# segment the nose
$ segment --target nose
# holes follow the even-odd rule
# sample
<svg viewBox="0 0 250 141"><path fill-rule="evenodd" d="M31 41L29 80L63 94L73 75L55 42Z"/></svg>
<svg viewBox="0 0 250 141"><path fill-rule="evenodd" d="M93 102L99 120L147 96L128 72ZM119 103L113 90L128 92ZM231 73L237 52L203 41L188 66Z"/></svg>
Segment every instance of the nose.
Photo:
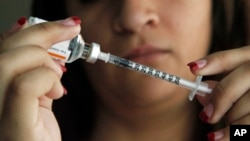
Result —
<svg viewBox="0 0 250 141"><path fill-rule="evenodd" d="M114 20L114 30L119 33L138 33L148 27L155 27L159 22L159 16L157 12L157 8L154 6L152 2L156 1L154 0L124 0L122 1L124 2L120 3L120 7L117 10Z"/></svg>

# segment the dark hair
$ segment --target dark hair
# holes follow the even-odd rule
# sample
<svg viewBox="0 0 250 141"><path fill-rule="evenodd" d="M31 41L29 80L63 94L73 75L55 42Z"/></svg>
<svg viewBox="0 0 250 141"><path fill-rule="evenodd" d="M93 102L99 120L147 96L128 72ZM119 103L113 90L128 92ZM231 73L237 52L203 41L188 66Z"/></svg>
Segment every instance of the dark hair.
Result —
<svg viewBox="0 0 250 141"><path fill-rule="evenodd" d="M244 8L244 1L246 0L213 0L213 29L211 45L210 49L210 53L217 51L223 50L240 47L241 46L247 45L247 25L246 14L247 14Z"/></svg>
<svg viewBox="0 0 250 141"><path fill-rule="evenodd" d="M88 139L89 136L91 136L91 132L95 118L95 111L94 102L95 97L93 94L93 90L87 80L87 77L83 75L84 71L81 64L83 61L79 60L67 65L68 71L63 75L62 81L67 90L69 94L58 100L53 103L53 110L59 123L62 135L63 140L70 140L68 141L77 140L81 140ZM241 46L246 45L246 36L245 13L243 9L243 0L213 0L213 25L212 38L210 52L213 52ZM32 15L45 19L50 20L56 20L68 17L67 13L64 0L33 0ZM233 7L225 7L225 2L233 4Z"/></svg>
<svg viewBox="0 0 250 141"><path fill-rule="evenodd" d="M66 13L65 0L33 0L32 6L31 13L33 16L36 16L40 18L48 20L48 21L61 19L66 18L67 14Z"/></svg>

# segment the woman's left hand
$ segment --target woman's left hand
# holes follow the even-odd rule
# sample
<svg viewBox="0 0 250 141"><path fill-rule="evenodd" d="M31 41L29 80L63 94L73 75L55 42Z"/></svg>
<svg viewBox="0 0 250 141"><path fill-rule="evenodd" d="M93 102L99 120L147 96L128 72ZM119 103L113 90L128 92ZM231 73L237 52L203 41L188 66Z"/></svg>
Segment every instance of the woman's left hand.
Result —
<svg viewBox="0 0 250 141"><path fill-rule="evenodd" d="M231 125L243 125L250 124L250 46L246 46L241 48L218 52L210 55L200 60L190 63L189 65L192 72L197 75L203 75L205 76L217 74L225 74L225 77L218 82L207 82L214 85L213 92L207 96L203 97L198 96L197 99L204 107L200 115L201 119L206 122L213 124L219 122L220 120L224 120L226 124L226 127L222 129L208 134L208 138L211 140L229 141L230 134L229 127Z"/></svg>

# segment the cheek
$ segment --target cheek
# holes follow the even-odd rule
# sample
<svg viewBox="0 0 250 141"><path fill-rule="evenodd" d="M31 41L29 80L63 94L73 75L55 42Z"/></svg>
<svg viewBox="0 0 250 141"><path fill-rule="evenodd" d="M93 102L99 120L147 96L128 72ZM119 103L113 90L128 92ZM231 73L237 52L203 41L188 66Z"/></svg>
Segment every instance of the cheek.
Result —
<svg viewBox="0 0 250 141"><path fill-rule="evenodd" d="M185 63L205 56L206 54L210 44L211 28L211 14L210 5L209 1L204 2L204 4L200 4L203 2L199 2L196 4L192 4L196 6L195 7L191 5L185 5L185 6L180 4L172 7L169 11L173 11L163 15L163 19L164 25L167 25L166 30L168 30L171 34L169 35L173 43L174 48L183 59L185 59Z"/></svg>
<svg viewBox="0 0 250 141"><path fill-rule="evenodd" d="M202 23L194 24L190 23L190 25L185 25L189 28L182 29L184 30L179 31L179 35L177 40L178 42L176 43L179 48L179 53L186 56L185 57L186 59L190 59L186 61L192 61L200 58L205 56L207 54L210 44L210 39L211 33L210 26L209 22L204 22Z"/></svg>

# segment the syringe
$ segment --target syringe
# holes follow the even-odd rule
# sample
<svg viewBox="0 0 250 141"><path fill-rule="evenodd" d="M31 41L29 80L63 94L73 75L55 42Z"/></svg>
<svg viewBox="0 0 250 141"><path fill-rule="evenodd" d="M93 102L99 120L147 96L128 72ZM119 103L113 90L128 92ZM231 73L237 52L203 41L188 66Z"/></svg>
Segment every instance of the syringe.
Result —
<svg viewBox="0 0 250 141"><path fill-rule="evenodd" d="M202 76L197 77L195 82L190 81L174 75L158 70L154 68L137 63L108 53L101 52L100 47L100 45L96 43L90 43L92 44L85 43L81 36L82 35L77 36L71 40L62 42L54 45L48 50L49 54L55 59L59 59L65 61L66 63L70 63L80 58L84 59L88 62L91 63L95 63L98 59L104 61L104 62L113 64L124 68L145 74L160 79L170 82L188 89L192 91L190 92L189 96L189 99L192 100L196 94L203 96L212 92L212 89L208 87L208 83L201 82L202 80ZM43 22L47 22L46 21L35 17L30 17L29 19L29 23L31 24L35 24Z"/></svg>
<svg viewBox="0 0 250 141"><path fill-rule="evenodd" d="M72 43L75 45L70 45L69 49L73 52L72 53L71 57L65 62L69 63L74 61L79 58L86 59L86 61L91 63L95 63L97 59L104 61L104 62L113 64L124 68L149 75L175 84L186 88L190 89L191 91L189 95L189 99L192 100L196 94L204 96L206 94L207 94L211 93L212 89L210 89L206 83L202 82L201 83L202 77L201 75L197 77L195 82L190 81L174 75L158 70L154 68L143 65L114 55L107 53L101 52L100 47L100 45L95 43L89 44L84 44L83 42L81 43L82 38L79 34L77 37L72 40ZM77 46L80 49L76 49Z"/></svg>

